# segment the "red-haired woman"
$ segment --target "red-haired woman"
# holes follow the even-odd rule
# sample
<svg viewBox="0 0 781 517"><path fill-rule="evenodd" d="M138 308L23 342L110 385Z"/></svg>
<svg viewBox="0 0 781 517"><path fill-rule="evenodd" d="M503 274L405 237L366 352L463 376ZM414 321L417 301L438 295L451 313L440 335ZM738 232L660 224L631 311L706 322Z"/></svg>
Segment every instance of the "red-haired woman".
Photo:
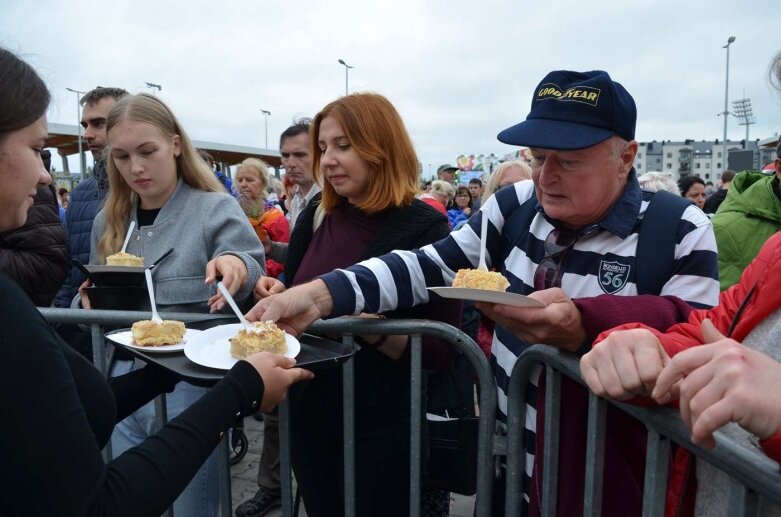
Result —
<svg viewBox="0 0 781 517"><path fill-rule="evenodd" d="M398 249L412 249L435 242L449 233L447 218L415 197L418 190L418 161L411 141L399 113L385 97L364 92L343 97L330 103L314 117L310 130L315 180L324 186L321 194L314 198L298 218L287 252L284 277L288 286L304 283L333 270ZM392 336L357 336L361 349L355 356L356 508L358 515L406 515L409 510L410 381L408 335ZM339 369L319 371L316 377L291 398L293 467L309 516L344 515L342 475L342 375ZM428 318L458 325L460 310L458 302L443 301L383 315L389 318ZM451 358L451 346L438 340L423 338L424 366L445 366Z"/></svg>

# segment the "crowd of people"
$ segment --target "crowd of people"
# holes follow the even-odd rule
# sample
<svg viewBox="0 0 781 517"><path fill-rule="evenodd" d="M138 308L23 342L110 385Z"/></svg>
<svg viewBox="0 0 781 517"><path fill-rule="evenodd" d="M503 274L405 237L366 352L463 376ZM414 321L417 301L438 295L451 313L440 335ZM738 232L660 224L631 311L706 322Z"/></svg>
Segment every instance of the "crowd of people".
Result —
<svg viewBox="0 0 781 517"><path fill-rule="evenodd" d="M0 174L6 186L0 194L0 285L8 308L0 318L5 347L0 352L0 413L4 422L25 422L24 426L5 425L0 446L0 515L158 515L171 505L177 515L208 516L219 513L215 446L237 418L260 414L265 428L256 495L235 508L236 517L262 516L281 503L277 405L289 390L293 468L308 516L344 515L342 376L337 368L310 373L286 358L261 352L239 362L210 390L178 381L158 367L118 354L106 381L92 366L90 335L76 325L49 326L35 307L90 308L90 282L69 259L97 265L121 249L152 258L175 246L177 252L155 269L156 304L164 311L214 313L230 311L215 282L220 278L251 321L274 321L290 334L302 334L316 319L352 315L364 318L432 319L464 329L484 350L495 375L500 421L506 421L508 380L517 359L531 344L545 344L578 356L587 388L567 378L562 381L560 430L544 427L545 371L537 367L528 388L522 501L530 515L539 515L543 476L542 433L559 434L558 515L582 514L588 392L641 404L676 404L696 443L712 447L717 428L781 462L781 351L775 346L781 310L773 267L781 248L781 143L774 175L726 170L709 198L701 178L649 172L639 177L635 170L637 109L632 95L606 72L551 71L536 86L527 119L498 133L499 142L529 148L531 160L505 160L485 177L460 184L458 167L443 164L430 184L420 185L418 159L401 115L382 94L354 93L329 102L310 120L297 121L279 136L284 181L277 181L262 160L248 156L232 173L195 147L171 109L156 96L100 86L81 98L86 141L94 159L93 174L71 190L54 190L46 159L48 89L32 66L0 47ZM355 335L355 502L357 516L405 515L410 506L410 338L406 335ZM602 515L641 515L647 429L637 421L610 405L605 430L605 486ZM725 515L727 476L679 449L668 488L670 514ZM545 307L533 309L439 298L426 288L451 285L457 270L477 267L483 240L487 266L507 278L510 291L536 299ZM426 372L456 374L459 354L445 341L424 337L421 354ZM421 515L448 516L450 493L423 485ZM171 422L156 431L152 398L165 393ZM499 463L493 513L503 514L505 465ZM111 440L115 459L105 463L99 451ZM770 67L781 81L781 52ZM427 404L439 408L433 383ZM426 476L425 440L421 468Z"/></svg>

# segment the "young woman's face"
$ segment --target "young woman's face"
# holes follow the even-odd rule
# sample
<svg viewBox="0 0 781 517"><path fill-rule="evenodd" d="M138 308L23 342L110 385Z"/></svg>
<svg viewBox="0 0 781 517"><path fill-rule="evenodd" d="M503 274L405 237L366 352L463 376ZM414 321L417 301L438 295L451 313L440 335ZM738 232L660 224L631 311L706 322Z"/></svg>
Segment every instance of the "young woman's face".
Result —
<svg viewBox="0 0 781 517"><path fill-rule="evenodd" d="M177 182L177 172L176 159L181 153L181 142L178 134L172 139L166 138L158 128L149 123L126 120L122 120L108 132L108 136L112 157L123 179L140 198L140 207L144 209L154 209L162 207L175 190Z"/></svg>
<svg viewBox="0 0 781 517"><path fill-rule="evenodd" d="M347 198L350 203L356 205L361 203L368 198L369 164L357 152L351 145L338 121L331 116L327 116L321 121L319 129L318 143L321 153L320 167L324 177L339 195Z"/></svg>
<svg viewBox="0 0 781 517"><path fill-rule="evenodd" d="M244 193L254 200L258 200L261 199L263 191L266 186L260 178L260 173L252 167L248 166L244 166L240 168L235 180L240 193Z"/></svg>
<svg viewBox="0 0 781 517"><path fill-rule="evenodd" d="M36 193L38 185L47 185L51 183L51 177L45 169L41 158L41 154L47 135L47 118L43 116L31 124L8 134L0 143L0 176L2 183L0 190L0 231L5 231L17 228L24 224Z"/></svg>
<svg viewBox="0 0 781 517"><path fill-rule="evenodd" d="M687 191L685 195L686 198L692 201L701 209L703 208L706 200L705 187L703 184L697 183L693 183Z"/></svg>

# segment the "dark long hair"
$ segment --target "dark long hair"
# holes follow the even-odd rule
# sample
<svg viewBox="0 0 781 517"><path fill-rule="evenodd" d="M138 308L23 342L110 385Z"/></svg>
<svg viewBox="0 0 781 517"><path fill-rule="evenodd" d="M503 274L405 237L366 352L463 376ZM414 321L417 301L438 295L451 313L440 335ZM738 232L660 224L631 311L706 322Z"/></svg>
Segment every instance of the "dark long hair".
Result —
<svg viewBox="0 0 781 517"><path fill-rule="evenodd" d="M28 126L44 115L48 107L51 97L48 89L36 71L27 63L5 48L0 47L0 142L11 132Z"/></svg>

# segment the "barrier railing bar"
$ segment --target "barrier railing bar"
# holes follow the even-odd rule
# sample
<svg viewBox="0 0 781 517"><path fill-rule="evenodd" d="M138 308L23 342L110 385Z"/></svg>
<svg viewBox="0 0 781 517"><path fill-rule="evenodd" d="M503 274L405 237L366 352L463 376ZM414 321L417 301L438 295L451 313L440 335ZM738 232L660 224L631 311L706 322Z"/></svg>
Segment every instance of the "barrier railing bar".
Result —
<svg viewBox="0 0 781 517"><path fill-rule="evenodd" d="M731 478L730 485L727 515L738 517L758 517L758 507L757 494L749 489L744 485Z"/></svg>
<svg viewBox="0 0 781 517"><path fill-rule="evenodd" d="M600 517L601 513L604 465L605 432L607 404L605 400L589 393L588 419L587 426L586 465L584 501L584 516L593 517Z"/></svg>
<svg viewBox="0 0 781 517"><path fill-rule="evenodd" d="M338 334L351 333L357 335L365 334L374 335L407 335L415 333L425 336L431 336L445 340L455 345L469 360L476 372L480 386L480 399L481 417L478 424L477 493L475 511L476 517L490 517L491 511L493 445L497 402L496 387L488 360L478 346L462 331L443 323L429 320L403 320L344 317L330 320L316 322L306 331L318 334Z"/></svg>
<svg viewBox="0 0 781 517"><path fill-rule="evenodd" d="M543 489L541 505L541 513L543 517L555 517L557 508L557 488L558 474L560 429L561 374L548 365L546 371L546 391L544 425L545 432L544 437L543 470Z"/></svg>
<svg viewBox="0 0 781 517"><path fill-rule="evenodd" d="M644 492L642 517L651 517L664 515L667 478L670 455L670 441L652 429L648 429L646 460L644 479Z"/></svg>
<svg viewBox="0 0 781 517"><path fill-rule="evenodd" d="M719 431L715 432L716 444L715 449L706 449L691 442L691 433L681 419L676 409L667 407L644 408L610 400L610 403L643 423L649 428L661 434L723 471L758 495L777 504L781 504L781 471L778 463L772 460L760 451L745 446L731 439ZM579 383L584 384L580 376L578 359L572 355L544 345L536 345L526 350L519 358L514 367L509 384L508 401L523 401L521 387L529 377L532 367L540 363L548 364ZM508 403L508 425L510 434L519 433L518 425L511 425L511 419L517 419L522 423L524 404L519 409ZM510 460L512 450L516 445L508 435L508 460L507 472L508 502L514 495L509 493L511 486L511 474L516 471ZM518 515L509 513L510 507L506 506L506 515ZM520 487L520 483L516 477L516 486ZM514 464L519 465L517 457Z"/></svg>
<svg viewBox="0 0 781 517"><path fill-rule="evenodd" d="M284 517L289 517L293 515L293 501L291 460L289 407L289 398L287 397L278 405L279 441L280 483L281 510Z"/></svg>
<svg viewBox="0 0 781 517"><path fill-rule="evenodd" d="M411 337L411 384L410 449L410 517L418 517L420 513L421 477L421 444L422 416L421 412L422 404L422 383L421 362L422 358L421 337L418 333Z"/></svg>
<svg viewBox="0 0 781 517"><path fill-rule="evenodd" d="M355 474L355 422L354 399L355 390L354 377L355 360L351 358L343 364L343 418L344 440L343 450L344 474L344 501L345 517L355 517L356 513ZM344 333L342 339L344 344L350 348L354 343L354 335L350 333Z"/></svg>
<svg viewBox="0 0 781 517"><path fill-rule="evenodd" d="M230 517L233 515L232 508L232 491L229 459L231 454L230 443L230 434L225 432L217 447L218 475L219 495L220 505L219 510L222 517ZM173 514L173 507L171 511Z"/></svg>
<svg viewBox="0 0 781 517"><path fill-rule="evenodd" d="M420 320L368 319L348 317L325 321L319 320L306 331L321 334L410 335L414 333L424 336L432 336L450 342L465 355L474 368L480 384L480 397L481 417L478 424L477 479L476 487L477 494L475 512L475 517L487 517L491 515L492 471L494 432L497 401L497 392L491 368L484 354L472 339L461 331L441 322ZM151 318L151 312L44 308L38 309L49 322L99 325L128 325L140 320ZM354 511L354 467L348 471L347 464L354 461L354 434L349 436L354 427L354 416L345 415L345 422L351 418L350 430L345 429L345 440L351 440L353 445L349 447L345 443L345 505L346 515L351 516ZM225 318L225 314L161 313L166 319L174 319L186 322L205 321ZM354 363L350 360L343 365L345 377L350 376L350 386L354 388L352 368ZM100 338L102 349L102 329L93 330L93 340ZM347 413L354 411L352 396L349 404ZM348 449L352 449L351 458L347 458ZM101 353L94 357L106 357ZM420 348L420 342L415 347ZM283 491L285 482L283 477Z"/></svg>

